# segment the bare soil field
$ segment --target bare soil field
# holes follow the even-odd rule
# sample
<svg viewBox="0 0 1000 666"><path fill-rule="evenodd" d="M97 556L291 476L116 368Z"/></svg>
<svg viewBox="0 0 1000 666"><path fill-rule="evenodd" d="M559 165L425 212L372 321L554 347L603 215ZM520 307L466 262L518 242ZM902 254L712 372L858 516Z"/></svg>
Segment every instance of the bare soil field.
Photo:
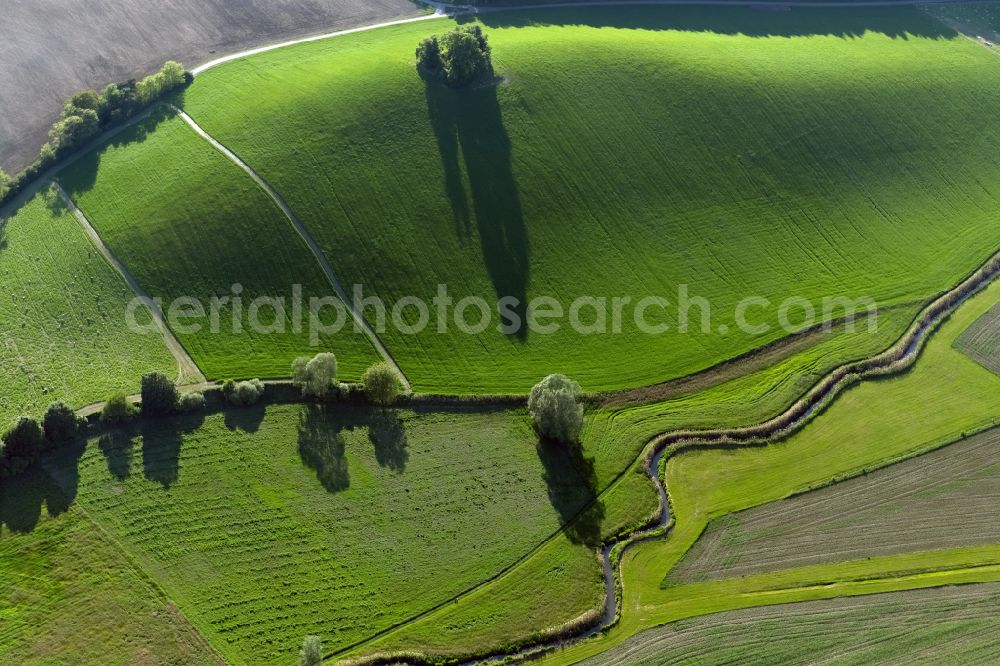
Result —
<svg viewBox="0 0 1000 666"><path fill-rule="evenodd" d="M997 636L1000 608L1000 583L985 583L806 602L728 612L676 622L643 632L612 650L584 662L586 666L627 664L631 666L691 663L701 664L764 663L803 664L832 663L872 663L895 664L930 663L986 663L996 659L1000 645Z"/></svg>
<svg viewBox="0 0 1000 666"><path fill-rule="evenodd" d="M996 428L902 463L819 490L722 517L712 522L692 549L670 574L671 582L691 582L775 571L794 567L902 553L1000 542L1000 523L997 519L997 500L1000 496L1000 428Z"/></svg>
<svg viewBox="0 0 1000 666"><path fill-rule="evenodd" d="M955 348L984 367L1000 375L1000 304L998 304L972 324L954 343Z"/></svg>
<svg viewBox="0 0 1000 666"><path fill-rule="evenodd" d="M412 0L160 0L154 3L140 0L105 0L101 2L79 2L71 0L14 0L4 3L0 34L0 167L13 173L32 161L66 100L74 92L152 73L169 58L191 67L226 53L282 40L421 13Z"/></svg>

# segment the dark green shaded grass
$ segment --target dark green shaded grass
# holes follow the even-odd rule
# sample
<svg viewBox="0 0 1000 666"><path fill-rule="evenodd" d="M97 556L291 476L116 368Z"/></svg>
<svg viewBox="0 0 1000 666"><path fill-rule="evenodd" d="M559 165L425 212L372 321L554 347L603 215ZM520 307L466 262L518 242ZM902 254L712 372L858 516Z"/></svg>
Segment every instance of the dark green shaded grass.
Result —
<svg viewBox="0 0 1000 666"><path fill-rule="evenodd" d="M174 299L189 297L201 304L205 317L179 320L171 327L209 379L289 376L291 361L297 356L332 350L338 357L342 377L355 380L377 356L364 334L355 332L345 310L344 328L339 334L319 336L314 348L309 337L309 298L334 295L319 266L282 212L248 176L194 133L181 119L163 113L125 132L112 143L86 157L59 178L114 254L123 262L152 297L161 297L166 313ZM285 316L277 328L274 306L265 304L258 312L259 330L254 330L249 312L256 298L282 299ZM211 331L211 297L241 299L240 326L233 326L233 300L219 307L217 332ZM301 318L296 331L293 316L295 285L302 287ZM323 322L332 323L336 315L330 307L322 315Z"/></svg>
<svg viewBox="0 0 1000 666"><path fill-rule="evenodd" d="M255 166L281 191L324 247L341 277L391 301L407 294L430 299L444 283L453 296L554 296L566 307L580 294L598 297L662 295L676 302L679 284L712 304L711 333L640 333L627 311L619 334L581 336L565 325L555 334L504 335L492 328L477 335L439 334L433 323L423 335L386 334L387 343L418 390L466 392L524 391L549 371L566 372L593 390L648 384L696 371L777 338L779 329L755 337L734 328L734 305L746 295L764 296L775 304L759 318L774 325L782 298L872 297L882 305L920 300L967 274L1000 244L1000 229L993 222L1000 180L993 154L1000 138L993 111L1000 109L1000 71L990 53L913 10L796 10L779 16L786 27L802 21L802 30L766 31L771 12L712 8L572 10L486 17L496 65L505 82L494 88L455 93L424 82L413 71L413 47L422 36L448 28L445 20L387 29L278 50L208 71L187 91L185 106L203 126ZM651 317L676 326L675 312Z"/></svg>

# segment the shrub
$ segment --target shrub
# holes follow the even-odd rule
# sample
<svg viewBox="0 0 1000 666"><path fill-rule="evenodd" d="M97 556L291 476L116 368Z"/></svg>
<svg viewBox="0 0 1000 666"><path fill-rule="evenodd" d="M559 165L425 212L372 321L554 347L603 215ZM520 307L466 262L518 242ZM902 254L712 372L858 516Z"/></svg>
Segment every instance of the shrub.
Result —
<svg viewBox="0 0 1000 666"><path fill-rule="evenodd" d="M178 411L188 414L200 412L205 408L206 402L204 395L200 392L182 393L177 400L177 407Z"/></svg>
<svg viewBox="0 0 1000 666"><path fill-rule="evenodd" d="M144 415L164 415L174 412L177 406L178 394L177 389L173 382L163 374L158 372L144 374L141 380L141 395L142 411Z"/></svg>
<svg viewBox="0 0 1000 666"><path fill-rule="evenodd" d="M300 388L304 397L311 397L319 399L324 399L330 397L335 387L337 364L335 355L331 353L319 353L311 359L304 357L297 358L292 365L293 383Z"/></svg>
<svg viewBox="0 0 1000 666"><path fill-rule="evenodd" d="M2 200L7 194L10 189L11 183L12 182L10 177L4 170L0 169L0 200Z"/></svg>
<svg viewBox="0 0 1000 666"><path fill-rule="evenodd" d="M424 72L441 77L450 85L456 87L467 87L493 78L494 73L491 57L491 50L487 38L478 24L457 27L441 37L434 36L421 41L416 51L418 66Z"/></svg>
<svg viewBox="0 0 1000 666"><path fill-rule="evenodd" d="M44 447L44 435L41 427L36 419L26 416L20 416L2 438L4 443L3 456L7 472L15 473L22 470L38 458Z"/></svg>
<svg viewBox="0 0 1000 666"><path fill-rule="evenodd" d="M101 412L101 420L108 424L114 425L123 423L131 419L136 414L136 409L128 399L124 393L117 393L109 398L106 402Z"/></svg>
<svg viewBox="0 0 1000 666"><path fill-rule="evenodd" d="M320 666L322 662L322 644L320 638L314 635L305 636L299 655L299 666Z"/></svg>
<svg viewBox="0 0 1000 666"><path fill-rule="evenodd" d="M375 363L363 375L362 382L366 394L371 402L380 405L385 405L394 401L400 392L400 383L396 371L385 361Z"/></svg>
<svg viewBox="0 0 1000 666"><path fill-rule="evenodd" d="M259 401L264 391L264 386L260 379L247 380L234 383L231 393L227 397L231 404L238 406L247 406L255 404Z"/></svg>
<svg viewBox="0 0 1000 666"><path fill-rule="evenodd" d="M43 417L42 426L46 440L51 446L74 438L78 432L78 420L74 410L60 400L49 405Z"/></svg>
<svg viewBox="0 0 1000 666"><path fill-rule="evenodd" d="M528 402L528 408L539 434L545 438L566 443L574 443L578 441L583 422L583 407L577 402L581 390L579 384L563 375L555 374L545 378L532 389Z"/></svg>

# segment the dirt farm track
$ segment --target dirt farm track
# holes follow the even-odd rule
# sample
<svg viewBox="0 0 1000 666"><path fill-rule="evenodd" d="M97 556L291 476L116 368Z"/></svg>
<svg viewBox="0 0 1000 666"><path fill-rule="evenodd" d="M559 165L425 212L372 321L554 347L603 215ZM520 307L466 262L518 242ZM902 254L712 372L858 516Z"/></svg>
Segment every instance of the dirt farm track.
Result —
<svg viewBox="0 0 1000 666"><path fill-rule="evenodd" d="M0 166L12 174L32 160L47 137L48 128L56 120L64 100L76 91L149 74L168 59L176 59L191 68L218 55L271 42L418 14L418 6L409 0L155 0L9 0L4 3L0 28Z"/></svg>

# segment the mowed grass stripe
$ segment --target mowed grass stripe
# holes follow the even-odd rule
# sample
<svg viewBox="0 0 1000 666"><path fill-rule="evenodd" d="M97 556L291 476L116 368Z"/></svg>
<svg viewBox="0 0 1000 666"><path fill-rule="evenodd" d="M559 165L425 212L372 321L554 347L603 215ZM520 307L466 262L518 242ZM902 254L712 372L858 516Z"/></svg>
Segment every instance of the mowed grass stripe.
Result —
<svg viewBox="0 0 1000 666"><path fill-rule="evenodd" d="M451 21L431 21L280 49L202 73L185 96L184 109L279 189L325 250L345 282L357 282L390 301L408 294L430 299L442 283L456 296L554 296L566 306L577 296L665 296L676 301L678 284L712 302L712 334L644 335L626 315L620 334L580 336L565 326L554 335L505 336L491 328L478 335L439 335L435 326L417 337L387 333L386 342L419 391L524 392L541 376L558 369L594 390L655 383L702 369L781 336L777 327L758 337L736 331L734 305L746 295L762 295L776 304L760 318L773 324L783 297L872 296L883 306L927 297L970 271L1000 245L995 216L998 177L992 155L1000 135L988 110L1000 108L1000 73L991 54L911 8L839 11L794 9L772 30L773 16L743 9L618 7L484 15L502 84L494 89L457 92L426 85L414 72L412 50L422 36L449 28Z"/></svg>
<svg viewBox="0 0 1000 666"><path fill-rule="evenodd" d="M162 298L167 312L174 298L195 298L209 314L212 297L241 299L242 314L239 327L233 327L233 300L219 308L217 333L212 331L210 316L197 320L201 330L186 330L192 320L182 320L174 331L209 379L288 376L292 358L321 350L337 352L343 377L354 380L377 356L363 333L355 333L346 312L341 333L319 336L317 347L312 346L309 332L309 298L336 297L309 251L272 200L250 178L187 127L183 121L164 110L73 165L59 179L110 248L151 295ZM285 317L280 327L272 327L275 308L267 304L257 311L262 332L254 331L248 316L256 298L283 299ZM294 285L301 285L303 315L297 331L293 319ZM327 307L322 320L332 323L336 313Z"/></svg>
<svg viewBox="0 0 1000 666"><path fill-rule="evenodd" d="M49 402L59 399L78 407L106 398L109 393L132 388L142 373L155 370L176 377L177 365L159 336L145 336L128 331L124 309L134 294L99 254L55 192L46 187L8 219L0 220L0 278L4 286L0 296L0 424L24 413L39 417Z"/></svg>
<svg viewBox="0 0 1000 666"><path fill-rule="evenodd" d="M1000 612L1000 583L984 583L790 604L728 612L675 622L644 632L605 653L584 661L585 666L617 665L646 666L665 664L717 664L738 662L749 657L763 662L788 664L893 662L898 663L982 663L996 657L997 616Z"/></svg>

